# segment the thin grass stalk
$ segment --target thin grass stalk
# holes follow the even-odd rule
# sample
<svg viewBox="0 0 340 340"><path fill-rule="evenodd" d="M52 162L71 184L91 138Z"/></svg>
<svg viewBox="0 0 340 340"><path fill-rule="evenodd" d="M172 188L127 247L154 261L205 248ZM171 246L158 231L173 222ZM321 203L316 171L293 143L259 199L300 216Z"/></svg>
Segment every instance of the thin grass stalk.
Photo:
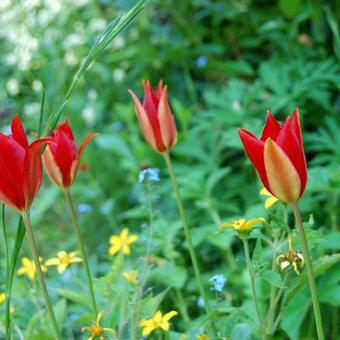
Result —
<svg viewBox="0 0 340 340"><path fill-rule="evenodd" d="M256 291L255 282L255 276L253 268L250 257L249 247L248 240L246 237L242 237L242 239L244 247L244 251L246 262L247 267L251 281L251 285L252 291L253 300L260 325L261 334L261 338L264 340L266 339L266 331L264 322L260 309Z"/></svg>
<svg viewBox="0 0 340 340"><path fill-rule="evenodd" d="M13 282L16 264L25 234L25 229L23 225L22 217L20 216L18 223L17 228L14 244L9 264L9 270L6 274L5 292L6 296L5 316L6 336L6 340L10 340L11 336L11 327L10 310L10 306L12 291Z"/></svg>
<svg viewBox="0 0 340 340"><path fill-rule="evenodd" d="M55 112L50 115L48 119L44 130L44 134L47 134L55 128L69 100L74 89L83 75L85 73L92 63L103 51L111 42L133 19L146 7L151 0L138 0L136 4L132 7L130 11L120 16L115 20L109 24L105 31L98 37L76 72L67 91L63 101L61 105Z"/></svg>
<svg viewBox="0 0 340 340"><path fill-rule="evenodd" d="M49 297L44 276L41 267L41 263L40 263L35 240L30 220L29 216L27 212L22 212L21 214L26 230L35 266L40 287L45 303L47 310L51 323L54 334L55 340L61 340L60 334L53 308L52 304Z"/></svg>
<svg viewBox="0 0 340 340"><path fill-rule="evenodd" d="M89 292L91 300L94 316L96 320L98 313L97 303L96 302L94 289L89 267L88 261L88 257L85 245L83 240L78 222L77 215L74 205L72 197L69 188L64 190L66 200L69 208L73 227L75 233L77 237L78 246L80 250L84 268L88 284Z"/></svg>

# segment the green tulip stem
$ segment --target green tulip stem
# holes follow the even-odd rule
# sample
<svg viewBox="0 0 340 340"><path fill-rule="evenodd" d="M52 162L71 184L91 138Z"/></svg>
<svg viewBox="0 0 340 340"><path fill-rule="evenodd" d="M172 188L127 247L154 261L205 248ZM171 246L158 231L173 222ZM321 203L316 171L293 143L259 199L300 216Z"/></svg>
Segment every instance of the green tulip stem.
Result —
<svg viewBox="0 0 340 340"><path fill-rule="evenodd" d="M300 212L297 203L293 204L293 209L295 217L297 227L299 234L302 247L302 251L303 255L306 265L308 281L311 294L314 313L316 327L318 338L319 340L323 340L325 339L324 335L321 315L316 286L313 269L309 250Z"/></svg>
<svg viewBox="0 0 340 340"><path fill-rule="evenodd" d="M77 237L78 246L80 250L84 268L86 276L88 283L89 292L91 300L94 316L96 320L98 314L98 310L91 276L88 261L88 257L86 249L81 233L77 218L76 210L75 209L71 194L69 189L65 189L64 191L67 202L69 207L72 223L73 228L75 233Z"/></svg>
<svg viewBox="0 0 340 340"><path fill-rule="evenodd" d="M244 247L244 251L246 262L247 267L251 281L252 294L256 312L259 320L261 331L261 337L262 339L266 339L266 331L264 322L260 309L256 291L255 282L255 276L253 268L250 257L249 247L247 235L243 237L241 237Z"/></svg>
<svg viewBox="0 0 340 340"><path fill-rule="evenodd" d="M21 213L26 230L35 266L40 287L47 309L54 333L55 339L60 340L61 339L57 323L53 309L52 304L49 297L43 273L41 267L41 263L40 263L34 236L28 213L26 211Z"/></svg>
<svg viewBox="0 0 340 340"><path fill-rule="evenodd" d="M177 181L174 171L171 159L168 152L163 154L171 179L176 198L177 204L185 235L189 250L189 252L193 266L197 284L204 303L204 307L207 314L210 315L210 309L206 292L203 283L200 270L198 261L193 244L191 235L183 203L181 198ZM212 328L216 339L216 334L217 332L211 318L210 319Z"/></svg>

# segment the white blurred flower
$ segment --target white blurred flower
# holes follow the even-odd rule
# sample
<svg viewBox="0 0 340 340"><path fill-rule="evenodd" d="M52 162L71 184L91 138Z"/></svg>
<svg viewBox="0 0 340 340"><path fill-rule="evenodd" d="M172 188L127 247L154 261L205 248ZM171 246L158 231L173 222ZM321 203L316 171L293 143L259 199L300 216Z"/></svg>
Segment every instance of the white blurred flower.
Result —
<svg viewBox="0 0 340 340"><path fill-rule="evenodd" d="M239 111L241 109L241 105L239 101L235 100L236 101L233 101L232 105L232 109L235 111Z"/></svg>
<svg viewBox="0 0 340 340"><path fill-rule="evenodd" d="M94 89L90 89L87 93L87 97L89 101L94 101L96 100L98 95L97 96L97 91Z"/></svg>
<svg viewBox="0 0 340 340"><path fill-rule="evenodd" d="M73 34L68 35L64 41L63 44L64 49L68 49L73 47L76 46L81 45L85 42L85 38L81 34L75 33L71 33Z"/></svg>
<svg viewBox="0 0 340 340"><path fill-rule="evenodd" d="M65 59L66 64L68 64L72 66L76 65L78 63L78 59L74 52L72 51L67 51L64 56L64 61Z"/></svg>
<svg viewBox="0 0 340 340"><path fill-rule="evenodd" d="M20 91L20 85L17 79L9 79L6 84L6 88L9 94L13 96L17 95Z"/></svg>
<svg viewBox="0 0 340 340"><path fill-rule="evenodd" d="M0 3L0 11L8 9L8 8L11 4L11 0L1 0Z"/></svg>
<svg viewBox="0 0 340 340"><path fill-rule="evenodd" d="M41 1L39 0L21 0L22 6L27 10L29 10L37 7L41 5Z"/></svg>
<svg viewBox="0 0 340 340"><path fill-rule="evenodd" d="M123 69L119 68L118 68L113 71L113 79L117 82L121 82L125 77L125 71Z"/></svg>
<svg viewBox="0 0 340 340"><path fill-rule="evenodd" d="M41 92L43 88L43 85L41 81L39 80L34 80L32 84L32 87L35 92Z"/></svg>
<svg viewBox="0 0 340 340"><path fill-rule="evenodd" d="M118 49L119 48L121 48L125 46L125 39L123 37L119 36L117 36L113 41L113 46Z"/></svg>
<svg viewBox="0 0 340 340"><path fill-rule="evenodd" d="M100 32L104 30L106 28L107 24L105 19L101 18L95 18L90 21L89 26L90 30L96 32Z"/></svg>
<svg viewBox="0 0 340 340"><path fill-rule="evenodd" d="M86 106L82 111L81 115L82 115L83 118L88 125L93 125L95 123L96 119L96 112L93 106Z"/></svg>
<svg viewBox="0 0 340 340"><path fill-rule="evenodd" d="M31 102L33 103L29 103L24 106L24 113L27 117L31 117L39 114L40 110L40 103L38 102Z"/></svg>
<svg viewBox="0 0 340 340"><path fill-rule="evenodd" d="M84 6L88 4L88 0L72 0L71 3L72 4L73 4L78 7L80 7Z"/></svg>

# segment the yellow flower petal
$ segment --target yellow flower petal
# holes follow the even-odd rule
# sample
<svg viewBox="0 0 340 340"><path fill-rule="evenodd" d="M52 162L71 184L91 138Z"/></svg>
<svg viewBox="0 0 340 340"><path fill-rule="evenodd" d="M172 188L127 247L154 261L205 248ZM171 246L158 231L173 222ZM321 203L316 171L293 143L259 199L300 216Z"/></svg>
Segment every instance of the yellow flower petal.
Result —
<svg viewBox="0 0 340 340"><path fill-rule="evenodd" d="M55 266L59 264L60 263L60 259L58 258L50 258L52 259L48 259L45 263L46 266Z"/></svg>
<svg viewBox="0 0 340 340"><path fill-rule="evenodd" d="M1 304L6 300L6 296L5 293L0 293L0 304Z"/></svg>
<svg viewBox="0 0 340 340"><path fill-rule="evenodd" d="M67 263L62 263L58 265L57 269L58 273L62 274L65 271L69 264Z"/></svg>
<svg viewBox="0 0 340 340"><path fill-rule="evenodd" d="M171 311L167 313L163 316L163 320L168 321L175 316L179 314L178 313L177 311Z"/></svg>
<svg viewBox="0 0 340 340"><path fill-rule="evenodd" d="M248 230L252 228L256 223L261 222L265 222L265 219L263 218L254 218L252 219L247 222L246 223L246 230Z"/></svg>
<svg viewBox="0 0 340 340"><path fill-rule="evenodd" d="M82 262L82 259L78 257L75 257L70 259L70 263L77 263Z"/></svg>
<svg viewBox="0 0 340 340"><path fill-rule="evenodd" d="M57 254L58 257L61 258L67 257L69 255L65 252L67 251L59 251Z"/></svg>
<svg viewBox="0 0 340 340"><path fill-rule="evenodd" d="M277 202L279 201L276 197L272 196L268 198L265 201L265 208L267 209Z"/></svg>

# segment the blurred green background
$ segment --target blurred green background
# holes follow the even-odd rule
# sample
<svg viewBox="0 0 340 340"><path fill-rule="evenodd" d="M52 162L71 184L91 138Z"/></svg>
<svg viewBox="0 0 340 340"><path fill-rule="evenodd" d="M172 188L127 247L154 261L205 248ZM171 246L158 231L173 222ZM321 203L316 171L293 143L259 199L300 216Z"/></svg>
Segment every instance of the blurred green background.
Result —
<svg viewBox="0 0 340 340"><path fill-rule="evenodd" d="M141 79L150 79L155 86L160 78L169 86L169 100L176 119L179 132L178 143L172 152L195 241L208 278L216 271L226 272L224 254L233 241L232 235L215 236L216 225L237 216L251 217L264 215L263 201L257 196L261 186L251 165L245 156L236 131L236 127L243 127L258 135L265 120L266 110L270 109L276 117L282 120L296 108L300 109L309 168L308 188L300 204L306 220L312 214L317 228L331 240L318 246L316 254L328 254L340 249L339 221L340 167L340 36L338 23L340 3L336 1L305 1L299 0L259 1L166 0L153 2L109 46L91 66L76 88L65 110L79 144L89 131L97 131L101 134L88 147L83 161L88 165L88 170L79 173L73 192L93 263L107 257L108 237L125 226L138 233L146 218L138 177L139 171L147 165L161 169L161 182L157 184L155 204L159 229L155 241L155 254L176 265L177 275L182 281L173 283L190 291L186 266L190 261L182 251L184 247L178 216L169 181L162 159L143 140L127 90L131 89L142 97ZM0 99L1 131L7 133L13 113L20 113L28 130L37 131L42 90L46 89L45 119L60 106L74 73L96 38L119 13L130 8L135 2L128 0L0 0ZM62 192L53 186L46 177L40 194L32 209L32 216L42 253L47 256L57 249L71 249L74 245ZM228 278L231 286L237 284L238 276L230 273ZM104 274L107 267L98 265L97 274ZM233 252L238 255L239 245L233 243ZM161 285L169 278L155 280ZM143 244L136 254L143 254ZM330 296L322 302L332 303Z"/></svg>

